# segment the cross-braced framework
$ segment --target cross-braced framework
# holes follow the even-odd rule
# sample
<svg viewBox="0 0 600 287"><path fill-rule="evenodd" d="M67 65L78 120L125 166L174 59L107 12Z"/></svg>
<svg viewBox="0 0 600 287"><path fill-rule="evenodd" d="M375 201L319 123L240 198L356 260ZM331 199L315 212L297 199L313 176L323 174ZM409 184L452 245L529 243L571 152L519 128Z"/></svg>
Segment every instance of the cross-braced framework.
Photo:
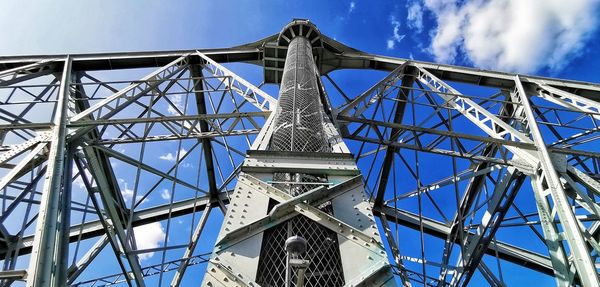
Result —
<svg viewBox="0 0 600 287"><path fill-rule="evenodd" d="M337 162L351 162L361 175L336 184L317 180L316 189L294 196L249 174L247 158L263 169L280 164L308 170L311 160L293 154L277 163L263 151L278 101L262 89L281 81L287 49L277 34L251 44L225 49L73 55L0 57L0 261L0 286L183 286L200 284L208 265L220 269L224 286L259 286L213 260L213 246L223 246L240 239L250 230L264 230L288 217L294 209L339 234L346 232L359 244L382 244L399 286L518 285L524 277L552 276L558 286L599 286L600 224L600 84L527 76L372 55L352 49L321 34L312 40L319 94L330 129L340 135L354 157L313 159L330 162L329 169L342 169ZM315 207L358 185L367 191L365 203L380 227L381 233L371 238L341 219ZM278 204L266 218L256 215L256 221L247 220L224 239L216 235L230 208L234 198L236 185L257 187ZM349 69L378 70L387 72L375 85L356 95L348 93L335 71ZM261 68L263 83L254 85L232 71L244 64Z"/></svg>

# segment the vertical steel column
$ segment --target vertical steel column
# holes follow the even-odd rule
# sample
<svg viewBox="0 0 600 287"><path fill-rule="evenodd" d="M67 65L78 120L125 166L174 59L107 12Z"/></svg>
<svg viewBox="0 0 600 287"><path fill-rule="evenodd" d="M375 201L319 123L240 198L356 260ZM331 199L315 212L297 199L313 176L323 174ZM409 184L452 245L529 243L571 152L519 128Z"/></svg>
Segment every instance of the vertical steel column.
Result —
<svg viewBox="0 0 600 287"><path fill-rule="evenodd" d="M218 199L217 193L218 191L213 160L212 144L210 138L201 138L200 140L202 147L203 155L207 172L208 180L209 192L214 198ZM203 115L207 114L207 111L205 99L202 69L199 65L190 65L189 69L194 87L193 88L195 96L198 114ZM199 121L200 131L205 132L209 131L208 123L204 120Z"/></svg>
<svg viewBox="0 0 600 287"><path fill-rule="evenodd" d="M65 148L67 153L65 156L65 160L63 172L63 189L60 200L61 202L59 212L59 232L58 236L59 244L57 244L57 258L61 262L56 267L56 272L58 277L58 281L61 286L66 284L68 278L67 274L69 257L69 241L71 217L71 201L72 181L73 155L75 151L73 145L69 145Z"/></svg>
<svg viewBox="0 0 600 287"><path fill-rule="evenodd" d="M402 73L403 74L401 83L401 87L398 92L396 99L395 109L393 123L401 123L403 119L408 97L415 78L413 74L408 71L410 67L403 66ZM399 150L397 147L389 147L386 151L382 167L375 200L375 206L381 206L383 203L388 180L394 159L394 157ZM392 128L390 134L389 142L395 142L398 138L400 130L396 128Z"/></svg>
<svg viewBox="0 0 600 287"><path fill-rule="evenodd" d="M569 248L574 257L573 263L575 266L581 282L582 286L600 286L597 273L594 262L591 258L585 239L580 229L579 224L574 214L556 169L555 168L543 138L536 121L531 105L519 78L519 76L515 76L516 91L524 108L524 110L532 137L535 145L538 151L539 161L539 166L538 175L531 177L535 188L534 191L539 199L547 202L549 194L554 204L553 207L560 221L563 231L563 237L568 242Z"/></svg>
<svg viewBox="0 0 600 287"><path fill-rule="evenodd" d="M59 252L68 252L68 246L62 247L68 242L63 242L63 229L59 225L60 210L65 210L64 206L71 203L61 201L61 192L70 193L68 189L63 189L63 178L65 166L66 138L68 115L68 105L70 93L69 83L71 79L71 57L67 56L64 64L55 112L54 116L50 152L49 150L46 176L43 189L36 227L35 238L28 272L27 287L41 286L64 286L66 282L60 282L66 277L60 276L59 272L66 270L64 258ZM68 225L67 221L62 223Z"/></svg>

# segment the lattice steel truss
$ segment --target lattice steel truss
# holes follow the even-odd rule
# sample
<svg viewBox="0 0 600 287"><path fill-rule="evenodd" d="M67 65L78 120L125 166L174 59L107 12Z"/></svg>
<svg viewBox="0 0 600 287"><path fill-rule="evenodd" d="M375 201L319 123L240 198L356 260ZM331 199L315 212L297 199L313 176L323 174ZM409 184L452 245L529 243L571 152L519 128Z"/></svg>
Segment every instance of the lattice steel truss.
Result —
<svg viewBox="0 0 600 287"><path fill-rule="evenodd" d="M204 273L216 275L223 286L257 286L255 278L214 260L216 252L249 243L249 237L276 231L275 227L291 219L317 221L327 230L337 233L341 264L353 259L344 248L348 243L363 246L373 261L370 267L356 266L364 281L354 281L344 272L345 285L382 285L368 280L380 277L391 265L397 285L464 286L470 285L518 286L522 277L553 276L558 286L599 286L600 194L600 84L520 75L372 55L348 47L320 33L312 24L288 26L280 33L240 47L204 50L43 56L0 57L0 263L0 286L163 286L198 285ZM269 150L278 122L274 120L278 101L262 90L267 84L285 82L284 66L290 43L298 34L310 40L316 82L309 87L317 89L322 110L315 110L325 121L306 137L316 146L309 154L293 150L274 156ZM355 96L347 94L335 71L344 69L380 70L389 73L369 89ZM256 86L232 72L237 66L233 62L251 64L264 70L264 83ZM138 246L137 229L158 224L162 239L156 246ZM236 196L270 206L268 215L233 202ZM302 193L290 194L294 174L302 174ZM331 155L324 156L316 139L323 132ZM248 249L260 256L260 244ZM217 225L226 233L217 236L214 230ZM243 254L227 253L243 262Z"/></svg>

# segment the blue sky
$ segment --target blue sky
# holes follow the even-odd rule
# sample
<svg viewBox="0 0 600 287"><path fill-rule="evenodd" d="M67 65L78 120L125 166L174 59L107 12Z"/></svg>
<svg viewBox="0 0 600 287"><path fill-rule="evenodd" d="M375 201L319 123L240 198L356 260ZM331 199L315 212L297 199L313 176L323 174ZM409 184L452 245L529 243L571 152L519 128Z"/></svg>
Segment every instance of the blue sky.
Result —
<svg viewBox="0 0 600 287"><path fill-rule="evenodd" d="M473 0L456 2L447 0L371 1L122 1L41 1L3 1L0 5L0 23L5 27L0 45L0 55L102 52L200 48L207 47L225 47L252 41L277 32L292 18L307 18L315 22L324 33L348 45L367 52L429 61L438 60L458 64L593 81L596 73L591 73L599 55L597 36L598 0L560 1L519 1L499 0L487 1Z"/></svg>
<svg viewBox="0 0 600 287"><path fill-rule="evenodd" d="M597 71L600 57L598 34L599 1L593 0L565 1L465 0L457 4L450 0L400 1L229 1L61 1L4 1L0 3L0 24L3 28L0 56L20 55L167 50L227 47L251 42L276 33L293 18L307 18L314 22L323 33L347 45L369 53L493 69L587 81L600 82L600 75ZM363 72L359 75L350 71L339 71L332 75L351 97L385 76L384 72ZM178 149L190 150L189 143L180 148L173 142L167 145L153 147L154 161L157 165L172 162ZM234 64L228 66L257 85L262 78L260 68ZM163 184L147 203L152 205L177 196L163 196L162 191L171 189L170 184ZM134 169L122 169L116 164L120 178L135 178ZM159 227L144 232L155 238L154 244L159 244L162 234ZM127 197L132 198L133 181L123 182L121 187ZM405 174L398 176L398 182L410 191L411 177ZM431 172L422 176L430 182L448 175ZM518 268L508 268L506 277L518 281ZM533 282L539 279L552 284L553 280L545 276L534 276L527 279ZM191 183L197 177L195 173L182 172L180 176L188 178ZM216 210L211 217L213 227L221 220ZM412 249L418 250L418 242L404 242ZM209 243L218 229L214 228L206 236ZM433 169L439 162L430 161L423 164ZM183 218L181 224L191 226L191 218ZM122 152L136 157L136 148ZM206 244L201 250L210 251L213 244ZM336 95L331 86L326 83L330 95ZM94 271L88 276L111 273ZM200 156L199 150L195 149L191 157ZM156 262L159 256L155 256L147 262ZM276 97L276 89L267 88ZM408 256L418 256L417 252L409 252ZM142 76L151 70L138 71ZM333 102L341 103L338 97Z"/></svg>

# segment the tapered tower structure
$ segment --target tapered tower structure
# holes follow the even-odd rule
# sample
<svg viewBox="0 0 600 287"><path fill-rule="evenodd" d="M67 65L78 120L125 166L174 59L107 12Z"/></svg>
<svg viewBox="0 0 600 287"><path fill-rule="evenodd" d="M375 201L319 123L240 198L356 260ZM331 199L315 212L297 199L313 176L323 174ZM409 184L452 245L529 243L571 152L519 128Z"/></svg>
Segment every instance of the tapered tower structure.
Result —
<svg viewBox="0 0 600 287"><path fill-rule="evenodd" d="M339 132L327 116L321 100L325 96L318 81L319 75L312 49L322 48L320 32L313 24L305 20L295 20L284 28L278 38L278 45L285 47L285 59L276 111L267 122L245 160L228 210L207 270L207 276L204 280L204 286L229 286L228 282L242 282L249 286L258 285L266 287L295 286L300 278L306 286L396 286L383 244L364 190L362 178L352 155L340 138ZM285 246L286 239L293 236L300 236L307 240L308 250L299 258L307 262L306 271L298 279L298 270L290 265Z"/></svg>

